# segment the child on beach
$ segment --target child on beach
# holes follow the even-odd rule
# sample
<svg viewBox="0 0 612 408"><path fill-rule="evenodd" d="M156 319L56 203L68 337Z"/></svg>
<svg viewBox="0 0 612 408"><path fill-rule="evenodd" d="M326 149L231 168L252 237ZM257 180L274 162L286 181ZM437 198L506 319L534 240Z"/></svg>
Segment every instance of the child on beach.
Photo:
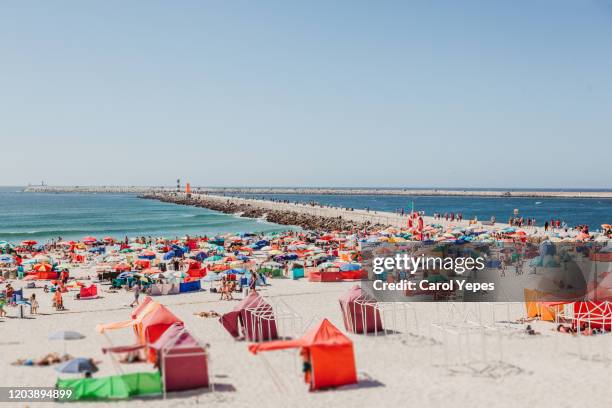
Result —
<svg viewBox="0 0 612 408"><path fill-rule="evenodd" d="M3 318L7 316L7 314L5 310L4 309L5 304L6 306L6 301L4 297L0 297L0 318Z"/></svg>
<svg viewBox="0 0 612 408"><path fill-rule="evenodd" d="M61 296L61 292L59 289L54 292L53 299L53 305L57 312L58 311L64 310L63 301L62 294Z"/></svg>
<svg viewBox="0 0 612 408"><path fill-rule="evenodd" d="M36 301L36 296L34 293L30 296L29 300L30 304L30 310L31 314L37 314L39 305L37 299Z"/></svg>

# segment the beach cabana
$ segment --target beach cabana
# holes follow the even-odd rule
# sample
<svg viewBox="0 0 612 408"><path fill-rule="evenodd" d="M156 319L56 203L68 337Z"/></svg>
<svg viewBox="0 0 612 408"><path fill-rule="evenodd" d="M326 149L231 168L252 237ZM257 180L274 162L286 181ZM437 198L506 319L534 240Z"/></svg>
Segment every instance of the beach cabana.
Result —
<svg viewBox="0 0 612 408"><path fill-rule="evenodd" d="M362 290L360 286L356 285L339 298L340 307L343 317L344 324L347 331L355 333L368 333L382 331L383 327L381 317L376 305L376 301L369 296Z"/></svg>
<svg viewBox="0 0 612 408"><path fill-rule="evenodd" d="M583 330L587 328L592 329L600 329L608 332L612 331L612 303L605 301L588 301L584 302L574 302L574 314L572 320L572 326L577 329Z"/></svg>
<svg viewBox="0 0 612 408"><path fill-rule="evenodd" d="M156 352L156 359L162 375L162 381L164 394L168 391L179 391L192 389L205 388L209 387L208 362L208 356L206 348L186 330L184 326L180 324L173 324L149 347Z"/></svg>
<svg viewBox="0 0 612 408"><path fill-rule="evenodd" d="M331 323L325 318L319 325L306 333L299 339L284 341L276 341L249 345L249 351L254 354L266 351L295 348L299 348L301 356L310 369L306 371L304 379L309 385L310 391L356 383L357 379L356 368L352 341Z"/></svg>
<svg viewBox="0 0 612 408"><path fill-rule="evenodd" d="M276 322L273 316L273 311L271 306L256 292L252 292L229 312L221 316L219 321L228 332L235 338L242 336L251 341L270 340L278 338ZM260 330L257 330L258 325L256 320L260 318L256 316L263 312L272 316Z"/></svg>
<svg viewBox="0 0 612 408"><path fill-rule="evenodd" d="M114 330L129 327L133 327L138 344L148 346L156 341L164 332L167 328L176 323L183 324L183 322L164 306L154 301L148 295L144 301L132 314L132 320L106 324L97 326L97 331L103 334L109 330ZM148 350L148 361L155 362L155 354Z"/></svg>

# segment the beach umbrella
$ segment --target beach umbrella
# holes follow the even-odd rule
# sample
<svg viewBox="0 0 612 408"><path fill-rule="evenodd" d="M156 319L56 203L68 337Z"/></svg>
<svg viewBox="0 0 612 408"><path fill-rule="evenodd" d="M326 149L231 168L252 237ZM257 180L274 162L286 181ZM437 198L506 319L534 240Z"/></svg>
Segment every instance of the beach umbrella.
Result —
<svg viewBox="0 0 612 408"><path fill-rule="evenodd" d="M76 374L88 372L92 373L98 371L98 369L91 359L81 358L75 358L60 364L54 369L58 372L63 373Z"/></svg>
<svg viewBox="0 0 612 408"><path fill-rule="evenodd" d="M204 252L200 252L194 257L199 261L203 261L208 255Z"/></svg>
<svg viewBox="0 0 612 408"><path fill-rule="evenodd" d="M25 240L21 242L22 245L27 246L32 246L37 244L37 241L31 240Z"/></svg>
<svg viewBox="0 0 612 408"><path fill-rule="evenodd" d="M49 338L51 340L62 340L64 345L64 354L66 354L66 341L78 340L81 339L85 338L85 336L75 331L59 331L50 335Z"/></svg>
<svg viewBox="0 0 612 408"><path fill-rule="evenodd" d="M361 265L352 263L345 263L340 266L340 270L343 271L354 271L359 270L361 269Z"/></svg>
<svg viewBox="0 0 612 408"><path fill-rule="evenodd" d="M34 264L33 270L37 272L51 272L53 268L51 264L47 263L39 263L35 265Z"/></svg>
<svg viewBox="0 0 612 408"><path fill-rule="evenodd" d="M143 252L139 254L139 258L142 259L153 259L157 256L156 255L153 251L143 251Z"/></svg>
<svg viewBox="0 0 612 408"><path fill-rule="evenodd" d="M6 249L7 248L14 248L14 244L10 243L12 242L4 241L0 241L0 248Z"/></svg>
<svg viewBox="0 0 612 408"><path fill-rule="evenodd" d="M221 276L218 274L214 272L210 272L202 279L205 281L209 282L221 280Z"/></svg>
<svg viewBox="0 0 612 408"><path fill-rule="evenodd" d="M75 331L59 331L50 335L49 338L51 340L77 340L85 338L85 336Z"/></svg>
<svg viewBox="0 0 612 408"><path fill-rule="evenodd" d="M332 262L326 262L322 263L318 266L320 269L333 268L337 268L337 265Z"/></svg>
<svg viewBox="0 0 612 408"><path fill-rule="evenodd" d="M131 265L130 265L126 263L120 263L116 265L112 268L116 271L123 271L121 272L129 271L132 269Z"/></svg>
<svg viewBox="0 0 612 408"><path fill-rule="evenodd" d="M14 262L14 258L12 256L8 255L4 255L0 256L0 263L12 263Z"/></svg>

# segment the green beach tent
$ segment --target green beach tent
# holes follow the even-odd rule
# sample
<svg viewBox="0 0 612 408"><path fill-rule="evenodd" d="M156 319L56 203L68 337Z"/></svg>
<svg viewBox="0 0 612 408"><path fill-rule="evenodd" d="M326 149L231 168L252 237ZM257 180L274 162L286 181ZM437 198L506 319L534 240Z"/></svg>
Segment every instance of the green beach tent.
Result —
<svg viewBox="0 0 612 408"><path fill-rule="evenodd" d="M118 399L126 399L133 396L150 395L162 395L162 390L161 377L159 372L152 372L148 373L133 373L121 375L97 378L61 379L57 380L56 388L59 390L72 390L72 394L69 400L95 400Z"/></svg>

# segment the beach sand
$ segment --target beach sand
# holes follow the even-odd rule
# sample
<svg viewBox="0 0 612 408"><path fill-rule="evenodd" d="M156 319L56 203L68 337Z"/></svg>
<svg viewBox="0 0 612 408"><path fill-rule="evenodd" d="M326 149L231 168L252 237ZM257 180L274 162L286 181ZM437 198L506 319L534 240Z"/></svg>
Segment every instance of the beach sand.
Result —
<svg viewBox="0 0 612 408"><path fill-rule="evenodd" d="M329 391L309 392L301 379L301 364L296 351L277 351L255 356L247 352L247 342L233 340L215 318L200 318L193 313L212 310L222 313L229 311L237 301L218 301L218 294L204 292L155 297L185 322L187 329L203 342L210 344L211 376L216 392L202 390L168 395L168 399L135 399L119 402L73 403L69 406L115 406L154 407L223 406L240 407L263 406L295 407L331 406L354 407L389 406L439 407L446 406L468 407L485 406L494 407L551 406L560 407L580 405L593 407L609 405L609 391L602 385L610 369L610 336L577 337L552 331L554 324L538 322L532 324L542 335L529 336L524 333L525 324L497 323L495 329L477 330L463 337L441 332L429 324L434 320L445 320L450 327L463 318L475 319L478 313L483 324L494 323L483 317L495 308L487 304L458 305L425 303L412 304L418 316L418 329L411 317L406 332L384 336L349 335L353 341L360 384ZM10 366L16 358L38 358L49 352L63 352L64 343L47 340L48 335L58 330L76 330L87 338L66 343L68 353L76 357L90 357L100 361L98 376L118 374L109 356L102 353L101 348L109 345L108 339L95 330L96 324L129 319L131 292L105 293L103 285L100 299L77 301L65 296L66 312L54 313L51 308L51 296L36 288L41 314L27 319L9 318L0 320L0 368L2 386L53 386L57 377L53 367ZM311 326L325 317L344 331L337 298L354 283L314 283L303 280L276 279L259 292L265 297L281 298L302 316L304 326ZM511 320L525 314L522 305L496 305L497 320ZM124 329L107 333L114 345L134 344L133 330ZM121 366L124 372L153 370L148 362ZM71 273L76 276L93 275L93 270L78 268ZM0 406L52 406L54 403L18 404L5 403ZM276 385L267 367L271 365L282 384ZM449 365L444 364L444 351L450 354ZM16 309L9 308L9 315L15 317ZM486 353L488 362L479 362ZM603 351L608 357L594 356ZM26 296L33 291L25 289Z"/></svg>

